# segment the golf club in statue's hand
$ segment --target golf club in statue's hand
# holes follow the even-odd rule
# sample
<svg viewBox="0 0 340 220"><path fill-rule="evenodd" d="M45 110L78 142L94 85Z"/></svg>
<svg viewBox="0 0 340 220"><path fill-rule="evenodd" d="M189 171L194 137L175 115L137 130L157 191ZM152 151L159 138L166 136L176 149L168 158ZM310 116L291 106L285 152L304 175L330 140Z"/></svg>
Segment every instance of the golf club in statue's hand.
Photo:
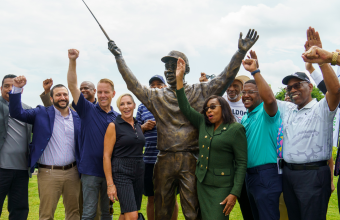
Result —
<svg viewBox="0 0 340 220"><path fill-rule="evenodd" d="M113 42L112 40L108 42L108 48L115 57L121 56L122 54L121 50L119 49L121 48L118 48L114 41Z"/></svg>
<svg viewBox="0 0 340 220"><path fill-rule="evenodd" d="M245 39L242 39L242 31L240 34L238 46L239 50L240 53L245 54L246 54L249 49L255 44L259 37L259 35L257 35L257 31L249 29L248 33Z"/></svg>

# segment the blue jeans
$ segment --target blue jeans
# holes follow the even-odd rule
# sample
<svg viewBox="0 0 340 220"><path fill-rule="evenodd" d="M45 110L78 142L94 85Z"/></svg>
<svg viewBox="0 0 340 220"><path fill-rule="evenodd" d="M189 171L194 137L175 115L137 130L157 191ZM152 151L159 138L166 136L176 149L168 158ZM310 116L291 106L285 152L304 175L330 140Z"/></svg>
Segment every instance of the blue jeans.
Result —
<svg viewBox="0 0 340 220"><path fill-rule="evenodd" d="M81 178L83 194L83 209L82 220L91 220L95 219L98 202L99 193L100 194L100 198L101 220L112 220L112 216L110 216L109 211L109 199L107 193L107 187L106 180L105 178L93 176L82 174Z"/></svg>
<svg viewBox="0 0 340 220"><path fill-rule="evenodd" d="M255 220L280 220L279 203L279 198L282 192L282 175L278 175L278 170L276 164L273 164L273 167L266 169L261 169L261 167L268 166L268 164L264 165L248 169L247 168L246 180L247 190L253 216Z"/></svg>

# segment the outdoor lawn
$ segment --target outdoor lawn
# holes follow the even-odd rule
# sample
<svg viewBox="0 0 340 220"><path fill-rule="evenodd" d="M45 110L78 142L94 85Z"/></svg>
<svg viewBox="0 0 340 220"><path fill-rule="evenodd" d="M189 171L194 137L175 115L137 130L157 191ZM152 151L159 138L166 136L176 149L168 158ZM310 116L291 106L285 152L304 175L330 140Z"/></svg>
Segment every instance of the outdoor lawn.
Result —
<svg viewBox="0 0 340 220"><path fill-rule="evenodd" d="M29 184L29 198L30 210L28 218L30 220L36 220L40 218L38 218L39 206L39 201L37 185L37 178L35 174ZM335 190L332 195L330 201L328 211L327 220L339 220L340 218L337 206L337 194ZM64 210L62 201L61 197L55 215L55 219L59 220L60 219L64 219ZM239 208L238 202L231 214L231 219L243 219ZM7 198L4 204L2 216L0 218L3 220L8 219L7 204ZM114 215L112 219L117 220L119 215L119 204L115 202L114 209ZM145 206L146 208L146 198L144 197L141 211L146 218ZM181 212L181 207L180 209L179 220L185 220ZM333 183L337 184L338 179L336 176ZM180 205L179 197L178 195L178 202Z"/></svg>

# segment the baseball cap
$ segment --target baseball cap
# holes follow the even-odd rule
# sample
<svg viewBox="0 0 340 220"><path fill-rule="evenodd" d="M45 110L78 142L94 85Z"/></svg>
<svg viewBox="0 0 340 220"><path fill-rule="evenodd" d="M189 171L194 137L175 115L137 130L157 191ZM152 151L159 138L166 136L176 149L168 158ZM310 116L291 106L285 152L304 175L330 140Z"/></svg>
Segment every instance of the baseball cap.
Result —
<svg viewBox="0 0 340 220"><path fill-rule="evenodd" d="M163 82L165 84L166 84L164 78L163 77L159 75L156 75L152 77L151 78L149 81L149 85L155 80L159 80Z"/></svg>
<svg viewBox="0 0 340 220"><path fill-rule="evenodd" d="M309 83L311 83L309 77L303 72L298 72L294 73L290 75L283 78L282 83L285 85L287 85L290 79L295 78L302 79L300 80L307 81Z"/></svg>

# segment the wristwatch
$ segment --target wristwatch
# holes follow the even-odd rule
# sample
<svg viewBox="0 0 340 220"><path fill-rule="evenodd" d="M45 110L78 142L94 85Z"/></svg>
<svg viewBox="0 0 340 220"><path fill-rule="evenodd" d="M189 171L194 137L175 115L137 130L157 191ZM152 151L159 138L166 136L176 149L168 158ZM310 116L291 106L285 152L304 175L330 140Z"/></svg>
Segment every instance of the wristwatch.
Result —
<svg viewBox="0 0 340 220"><path fill-rule="evenodd" d="M332 61L331 60L331 65L336 65L337 63L337 61L339 53L337 52L333 52Z"/></svg>

